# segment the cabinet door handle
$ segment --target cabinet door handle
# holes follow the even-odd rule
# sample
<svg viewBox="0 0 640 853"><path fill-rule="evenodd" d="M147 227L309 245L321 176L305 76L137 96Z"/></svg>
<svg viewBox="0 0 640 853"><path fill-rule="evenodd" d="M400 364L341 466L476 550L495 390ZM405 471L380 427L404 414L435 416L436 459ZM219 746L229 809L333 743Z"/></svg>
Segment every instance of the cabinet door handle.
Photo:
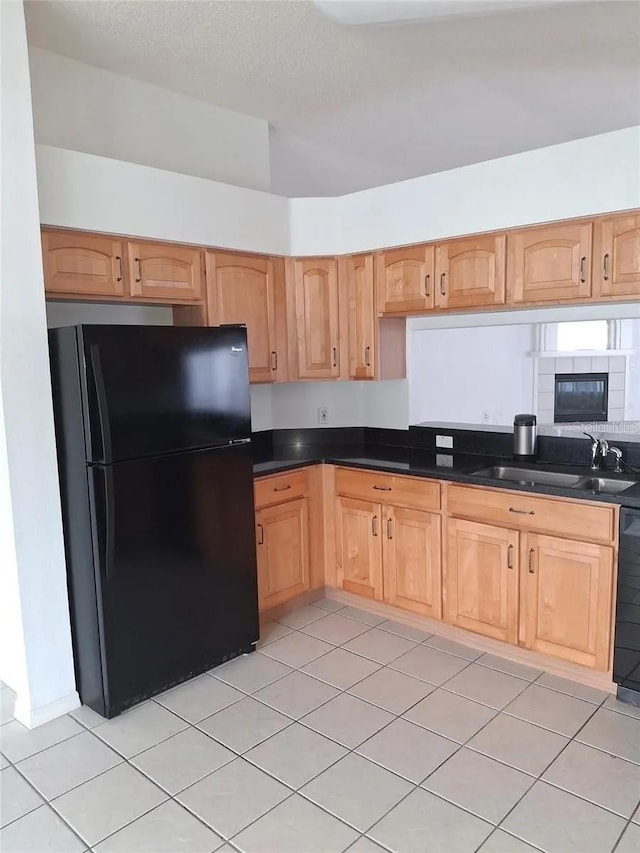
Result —
<svg viewBox="0 0 640 853"><path fill-rule="evenodd" d="M445 280L446 276L446 272L442 272L440 276L440 292L442 296L446 296Z"/></svg>
<svg viewBox="0 0 640 853"><path fill-rule="evenodd" d="M603 259L603 279L608 282L609 279L608 268L609 254L605 252Z"/></svg>
<svg viewBox="0 0 640 853"><path fill-rule="evenodd" d="M333 346L332 350L333 358L333 363L332 365L335 369L337 366L337 348Z"/></svg>
<svg viewBox="0 0 640 853"><path fill-rule="evenodd" d="M370 367L370 351L371 347L370 346L366 346L364 350L364 363L366 367Z"/></svg>
<svg viewBox="0 0 640 853"><path fill-rule="evenodd" d="M379 536L378 535L377 528L377 515L372 516L372 535L375 537Z"/></svg>
<svg viewBox="0 0 640 853"><path fill-rule="evenodd" d="M387 524L387 537L388 541L393 539L392 532L392 519L388 517Z"/></svg>
<svg viewBox="0 0 640 853"><path fill-rule="evenodd" d="M534 564L533 566L534 559L535 549L530 547L528 554L528 570L530 574L535 574Z"/></svg>
<svg viewBox="0 0 640 853"><path fill-rule="evenodd" d="M429 284L430 278L430 274L425 274L424 279L424 295L429 298L430 294Z"/></svg>
<svg viewBox="0 0 640 853"><path fill-rule="evenodd" d="M531 510L523 510L512 507L509 507L509 512L522 515L528 515L532 516L535 515L535 511Z"/></svg>
<svg viewBox="0 0 640 853"><path fill-rule="evenodd" d="M135 281L141 283L142 279L141 258L137 257L133 259L137 265L138 271L138 277L136 277Z"/></svg>
<svg viewBox="0 0 640 853"><path fill-rule="evenodd" d="M374 490L387 491L392 491L392 487L388 487L375 485L373 487Z"/></svg>
<svg viewBox="0 0 640 853"><path fill-rule="evenodd" d="M271 355L271 369L272 371L276 371L278 367L278 359L277 352L272 350Z"/></svg>
<svg viewBox="0 0 640 853"><path fill-rule="evenodd" d="M274 486L273 491L276 492L280 492L291 489L292 488L291 484L286 484L288 485L278 486Z"/></svg>
<svg viewBox="0 0 640 853"><path fill-rule="evenodd" d="M118 282L123 280L123 264L122 257L120 256L116 256L116 260L118 263L118 269L119 273L116 279Z"/></svg>
<svg viewBox="0 0 640 853"><path fill-rule="evenodd" d="M586 256L582 256L580 260L580 283L586 283L585 270L585 265L587 260Z"/></svg>
<svg viewBox="0 0 640 853"><path fill-rule="evenodd" d="M507 550L507 565L508 569L513 569L513 545L509 543Z"/></svg>
<svg viewBox="0 0 640 853"><path fill-rule="evenodd" d="M259 545L263 545L264 543L264 529L262 524L258 522L257 526L259 534L259 536L257 544Z"/></svg>

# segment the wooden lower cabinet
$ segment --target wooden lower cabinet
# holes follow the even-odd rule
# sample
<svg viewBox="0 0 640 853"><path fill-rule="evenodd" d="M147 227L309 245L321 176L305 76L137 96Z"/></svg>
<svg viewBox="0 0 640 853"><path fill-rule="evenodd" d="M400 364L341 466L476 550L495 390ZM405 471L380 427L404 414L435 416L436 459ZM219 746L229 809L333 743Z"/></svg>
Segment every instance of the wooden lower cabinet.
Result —
<svg viewBox="0 0 640 853"><path fill-rule="evenodd" d="M256 529L259 607L261 611L274 607L308 590L309 584L308 506L306 497L259 509L256 513Z"/></svg>
<svg viewBox="0 0 640 853"><path fill-rule="evenodd" d="M448 521L448 545L445 586L445 618L448 622L492 638L515 644L518 640L518 555L519 533L514 530L450 517Z"/></svg>
<svg viewBox="0 0 640 853"><path fill-rule="evenodd" d="M383 508L383 580L384 600L391 604L416 613L440 619L442 614L441 579L441 524L440 515L402 507L389 506Z"/></svg>
<svg viewBox="0 0 640 853"><path fill-rule="evenodd" d="M337 586L345 590L369 598L381 600L383 596L382 571L382 508L380 504L344 497L337 497L336 505Z"/></svg>
<svg viewBox="0 0 640 853"><path fill-rule="evenodd" d="M521 611L521 637L525 647L589 667L601 670L608 670L610 654L614 551L612 547L544 535L528 534L526 538L526 552L521 571L522 578Z"/></svg>

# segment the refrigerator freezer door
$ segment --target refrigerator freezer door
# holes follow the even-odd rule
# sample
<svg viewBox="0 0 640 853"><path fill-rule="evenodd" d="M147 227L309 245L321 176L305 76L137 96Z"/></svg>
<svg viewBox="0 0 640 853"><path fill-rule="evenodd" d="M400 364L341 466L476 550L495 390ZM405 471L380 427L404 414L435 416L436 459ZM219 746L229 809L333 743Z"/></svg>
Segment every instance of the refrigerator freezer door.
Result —
<svg viewBox="0 0 640 853"><path fill-rule="evenodd" d="M108 717L174 683L201 672L242 651L249 650L258 637L257 586L250 446L240 446L185 453L89 468L93 501L94 557L98 570L98 604L102 614L103 651L106 710Z"/></svg>
<svg viewBox="0 0 640 853"><path fill-rule="evenodd" d="M251 436L246 329L239 326L212 328L133 326L96 326L78 326L86 413L85 421L87 457L89 462L108 463L225 444Z"/></svg>

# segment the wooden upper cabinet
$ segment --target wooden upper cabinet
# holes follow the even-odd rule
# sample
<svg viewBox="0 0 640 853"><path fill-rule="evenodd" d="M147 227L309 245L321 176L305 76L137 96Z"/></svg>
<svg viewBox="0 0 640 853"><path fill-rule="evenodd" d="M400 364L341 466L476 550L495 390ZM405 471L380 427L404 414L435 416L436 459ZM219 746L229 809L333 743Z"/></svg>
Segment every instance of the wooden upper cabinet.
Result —
<svg viewBox="0 0 640 853"><path fill-rule="evenodd" d="M126 293L124 243L120 239L71 231L43 229L42 234L42 244L45 291L47 296L61 296L122 298Z"/></svg>
<svg viewBox="0 0 640 853"><path fill-rule="evenodd" d="M596 221L594 235L594 295L604 297L637 297L640 293L640 215L630 215Z"/></svg>
<svg viewBox="0 0 640 853"><path fill-rule="evenodd" d="M274 285L274 265L270 258L237 255L218 252L206 252L208 319L210 325L243 324L247 325L248 350L250 381L254 383L275 381L277 375L279 355L276 344Z"/></svg>
<svg viewBox="0 0 640 853"><path fill-rule="evenodd" d="M434 308L435 303L434 258L434 246L430 244L387 250L377 253L376 262L377 309L379 314L398 314L417 313Z"/></svg>
<svg viewBox="0 0 640 853"><path fill-rule="evenodd" d="M529 648L599 670L608 670L610 663L612 591L613 583L613 548L584 542L528 533L526 541L526 557L521 568L523 590L521 620L524 627L524 645Z"/></svg>
<svg viewBox="0 0 640 853"><path fill-rule="evenodd" d="M378 504L339 496L336 500L336 540L337 562L337 586L345 590L369 598L381 600L383 595L382 568L382 507Z"/></svg>
<svg viewBox="0 0 640 853"><path fill-rule="evenodd" d="M383 509L383 577L384 599L391 604L416 613L440 619L442 614L441 601L441 552L440 517L435 514L401 507L389 506Z"/></svg>
<svg viewBox="0 0 640 853"><path fill-rule="evenodd" d="M132 297L141 301L158 301L166 303L193 302L201 301L203 294L203 251L195 248L157 243L127 242L127 253Z"/></svg>
<svg viewBox="0 0 640 853"><path fill-rule="evenodd" d="M445 620L451 623L487 636L514 644L518 642L518 558L519 536L517 531L486 524L450 518L448 522L448 547L445 589Z"/></svg>
<svg viewBox="0 0 640 853"><path fill-rule="evenodd" d="M508 234L508 254L507 275L510 301L514 303L556 303L574 300L587 300L591 295L592 222L572 222L570 223L517 231Z"/></svg>
<svg viewBox="0 0 640 853"><path fill-rule="evenodd" d="M371 379L376 377L377 345L374 276L374 261L372 253L341 258L339 267L340 289L346 296L347 303L348 345L348 378L359 379Z"/></svg>
<svg viewBox="0 0 640 853"><path fill-rule="evenodd" d="M506 235L487 235L437 245L435 266L436 274L436 304L438 308L460 309L505 304L506 250Z"/></svg>
<svg viewBox="0 0 640 853"><path fill-rule="evenodd" d="M337 262L335 258L306 258L302 259L290 259L287 268L290 289L292 293L295 319L297 372L298 379L331 379L340 377L340 345L338 291Z"/></svg>

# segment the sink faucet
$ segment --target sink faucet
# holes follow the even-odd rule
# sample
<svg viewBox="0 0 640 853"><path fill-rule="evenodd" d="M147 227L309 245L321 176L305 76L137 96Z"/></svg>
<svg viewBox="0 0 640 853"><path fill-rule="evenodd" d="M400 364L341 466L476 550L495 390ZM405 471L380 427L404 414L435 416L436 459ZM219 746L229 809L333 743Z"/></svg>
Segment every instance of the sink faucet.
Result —
<svg viewBox="0 0 640 853"><path fill-rule="evenodd" d="M614 471L618 473L622 471L621 463L623 454L620 448L610 445L608 441L604 439L598 440L588 433L582 433L591 440L591 470L601 470L605 459L609 454L613 455L616 460Z"/></svg>

